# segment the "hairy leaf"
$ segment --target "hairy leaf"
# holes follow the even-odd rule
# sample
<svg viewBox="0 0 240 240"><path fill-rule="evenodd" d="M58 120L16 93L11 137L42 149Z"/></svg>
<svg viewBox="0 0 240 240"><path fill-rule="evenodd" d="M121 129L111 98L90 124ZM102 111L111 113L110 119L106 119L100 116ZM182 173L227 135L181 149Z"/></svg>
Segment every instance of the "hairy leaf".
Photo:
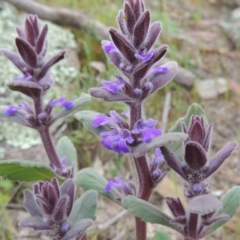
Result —
<svg viewBox="0 0 240 240"><path fill-rule="evenodd" d="M173 225L170 224L170 219L167 215L162 212L155 206L148 202L141 199L137 198L133 196L129 196L127 197L122 199L122 203L125 208L136 216L142 219L143 221L153 223L159 224L175 229Z"/></svg>
<svg viewBox="0 0 240 240"><path fill-rule="evenodd" d="M239 208L240 204L240 186L235 186L228 190L227 193L222 197L221 201L223 205L223 208L216 213L216 215L224 214L228 214L230 218L231 219L237 212ZM222 220L215 223L209 227L207 234L210 234L227 222L228 220Z"/></svg>
<svg viewBox="0 0 240 240"><path fill-rule="evenodd" d="M93 190L88 190L90 191L86 191L80 198L75 201L71 212L69 216L69 220L73 222L77 222L84 219L90 219L95 220L96 217L95 214L97 206L97 199L98 195L97 191Z"/></svg>
<svg viewBox="0 0 240 240"><path fill-rule="evenodd" d="M114 200L114 199L116 195L114 194L115 190L113 190L107 193L104 191L106 184L107 186L108 181L101 175L98 172L91 168L86 168L81 170L76 174L75 179L75 183L79 186L83 188L85 190L91 190L89 189L95 190L101 195L102 195L112 200Z"/></svg>
<svg viewBox="0 0 240 240"><path fill-rule="evenodd" d="M55 177L59 179L61 179L49 166L43 163L25 160L2 160L4 161L0 161L0 176L1 176L12 181L24 181L28 182L39 181L48 181Z"/></svg>

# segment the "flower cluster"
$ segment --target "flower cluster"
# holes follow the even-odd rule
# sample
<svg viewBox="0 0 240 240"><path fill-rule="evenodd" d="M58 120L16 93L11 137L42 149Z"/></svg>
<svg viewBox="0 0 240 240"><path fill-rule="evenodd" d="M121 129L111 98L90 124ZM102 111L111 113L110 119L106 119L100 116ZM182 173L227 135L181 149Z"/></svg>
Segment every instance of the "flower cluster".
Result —
<svg viewBox="0 0 240 240"><path fill-rule="evenodd" d="M184 144L185 151L184 160L182 163L176 158L175 154L169 151L167 147L161 147L162 152L168 165L184 179L185 193L184 191L185 196L189 199L188 202L189 213L186 213L179 199L170 198L166 198L167 203L172 212L174 217L171 221L183 235L187 239L199 239L205 236L208 226L219 220L226 220L230 218L227 214L215 215L218 210L222 208L222 204L215 196L210 193L210 187L207 180L221 165L231 153L237 145L235 142L231 143L222 149L210 160L208 158L208 154L210 143L211 132L213 125L211 124L206 126L203 116L192 116L188 128L185 123L182 124L182 128L185 133L188 134L188 138Z"/></svg>
<svg viewBox="0 0 240 240"><path fill-rule="evenodd" d="M44 125L50 126L53 122L53 118L51 115L52 108L58 106L65 108L66 110L70 110L73 106L73 102L66 100L63 96L56 100L52 99L43 109L42 102L42 98L53 84L52 74L49 71L52 66L64 58L65 51L64 50L57 53L49 59L45 59L47 51L47 39L48 27L47 25L41 26L37 16L31 15L26 17L25 25L25 29L23 30L17 26L16 29L18 36L15 41L18 53L4 49L0 50L6 58L8 58L22 73L22 77L17 77L7 84L11 90L20 92L33 99L34 107L30 105L26 102L22 102L19 106L10 106L6 108L5 113L9 118L20 112L25 116L25 126L31 127L36 129Z"/></svg>
<svg viewBox="0 0 240 240"><path fill-rule="evenodd" d="M161 66L155 64L167 53L167 44L154 49L153 46L161 31L161 24L158 22L150 23L150 14L149 10L146 10L142 1L136 0L138 1L125 1L124 5L124 9L120 11L117 20L121 31L113 28L110 29L111 41L102 40L102 46L105 53L111 63L119 69L123 76L117 76L115 81L103 80L103 87L93 88L90 89L90 94L95 97L102 98L107 101L121 101L129 104L136 101L140 103L151 94L161 88L173 79L177 72L177 65L174 61Z"/></svg>
<svg viewBox="0 0 240 240"><path fill-rule="evenodd" d="M33 186L33 192L29 190L25 190L24 195L25 200L24 205L25 209L29 212L31 216L21 221L19 224L20 227L29 227L35 230L40 230L44 231L46 235L51 237L53 239L65 240L69 240L74 238L83 236L83 235L88 227L94 223L91 219L77 223L72 221L70 216L72 211L74 201L75 191L75 186L72 179L68 179L60 186L54 177L51 182L39 182Z"/></svg>
<svg viewBox="0 0 240 240"><path fill-rule="evenodd" d="M188 138L185 142L184 146L185 150L184 159L185 161L181 163L176 157L176 156L167 149L167 147L161 147L163 154L168 165L182 177L185 181L185 196L189 198L199 195L209 193L210 189L207 178L215 172L227 158L235 148L237 144L234 142L229 144L223 148L210 160L208 158L208 152L210 144L210 140L212 127L212 124L206 127L202 116L192 116L190 124L188 129L185 124L182 125L183 131L188 134Z"/></svg>
<svg viewBox="0 0 240 240"><path fill-rule="evenodd" d="M103 138L102 143L107 149L112 150L120 154L123 153L130 153L130 147L142 142L148 143L155 137L160 136L163 132L159 129L154 128L158 121L151 119L144 121L142 119L136 122L132 130L130 128L129 123L125 120L115 111L111 111L109 117L104 114L100 114L95 117L92 122L92 127L97 127L107 125L111 126L110 130L106 132L101 132L100 136Z"/></svg>

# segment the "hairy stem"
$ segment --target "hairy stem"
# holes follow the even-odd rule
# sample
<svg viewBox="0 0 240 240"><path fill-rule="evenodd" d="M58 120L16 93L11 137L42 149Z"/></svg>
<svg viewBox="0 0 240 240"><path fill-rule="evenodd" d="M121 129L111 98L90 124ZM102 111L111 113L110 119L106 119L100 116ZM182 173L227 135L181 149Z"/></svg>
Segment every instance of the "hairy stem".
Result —
<svg viewBox="0 0 240 240"><path fill-rule="evenodd" d="M148 200L151 194L153 186L153 182L152 181L150 171L147 160L146 156L142 156L138 158L133 157L134 163L138 178L138 196L139 198L144 200ZM132 130L136 122L142 118L142 103L134 103L130 105L130 127ZM142 221L140 218L136 217L135 219L136 229L136 240L146 240L146 233L147 231L146 226L146 222Z"/></svg>
<svg viewBox="0 0 240 240"><path fill-rule="evenodd" d="M49 128L44 126L42 126L37 129L41 137L42 141L43 144L46 152L48 156L50 163L54 166L59 169L62 169L62 165L58 157L54 146L49 132Z"/></svg>
<svg viewBox="0 0 240 240"><path fill-rule="evenodd" d="M50 163L55 167L59 169L62 169L62 165L58 157L54 146L52 141L48 126L43 126L39 124L39 125L37 128L38 131L41 137L43 145L48 156ZM36 119L38 119L38 115L43 112L43 102L42 97L37 98L33 99L35 111L35 115Z"/></svg>

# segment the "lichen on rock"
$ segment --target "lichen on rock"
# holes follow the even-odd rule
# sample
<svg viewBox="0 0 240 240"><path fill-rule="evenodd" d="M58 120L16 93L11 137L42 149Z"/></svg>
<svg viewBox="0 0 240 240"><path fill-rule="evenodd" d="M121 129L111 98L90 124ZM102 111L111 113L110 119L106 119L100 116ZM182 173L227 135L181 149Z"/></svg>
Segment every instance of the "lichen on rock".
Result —
<svg viewBox="0 0 240 240"><path fill-rule="evenodd" d="M0 2L0 48L5 48L16 51L14 43L15 38L17 35L14 30L16 25L23 27L26 14L19 14L17 10L12 6L5 2ZM0 142L3 141L12 146L22 149L27 149L34 145L42 143L36 131L18 125L5 120L6 119L0 119ZM54 86L48 93L46 97L48 99L62 95L67 95L68 90L71 82L78 78L79 70L78 64L71 65L67 60L63 60L53 67L51 71L55 82ZM0 53L0 105L17 105L23 100L24 96L16 92L12 92L6 87L6 83L10 81L15 77L21 76L20 71ZM49 22L41 20L42 25L47 24L49 25L48 44L48 49L47 57L49 57L60 50L64 49L68 49L76 55L78 48L74 39L74 35L68 30ZM77 62L77 57L74 58ZM4 156L0 156L1 159Z"/></svg>

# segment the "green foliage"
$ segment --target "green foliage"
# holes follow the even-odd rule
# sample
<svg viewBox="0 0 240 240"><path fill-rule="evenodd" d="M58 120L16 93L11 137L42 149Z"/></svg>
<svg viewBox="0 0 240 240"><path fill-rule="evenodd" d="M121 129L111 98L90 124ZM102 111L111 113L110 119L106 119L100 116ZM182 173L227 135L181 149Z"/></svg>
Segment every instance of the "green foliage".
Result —
<svg viewBox="0 0 240 240"><path fill-rule="evenodd" d="M97 206L97 199L98 195L97 191L93 190L88 190L90 191L87 191L78 199L74 202L73 208L69 216L69 220L73 222L77 222L84 219L90 219L95 220L95 214Z"/></svg>
<svg viewBox="0 0 240 240"><path fill-rule="evenodd" d="M95 117L101 113L93 111L87 110L84 111L80 111L78 112L74 115L77 120L81 121L85 128L94 134L98 136L99 136L101 132L108 131L111 129L107 126L103 126L95 127L92 126L92 122Z"/></svg>
<svg viewBox="0 0 240 240"><path fill-rule="evenodd" d="M4 161L0 161L0 176L1 176L12 181L24 181L28 182L39 181L48 181L55 177L59 179L61 179L49 166L43 163L25 160L2 160Z"/></svg>
<svg viewBox="0 0 240 240"><path fill-rule="evenodd" d="M222 198L221 201L223 205L223 208L216 213L216 215L224 214L228 214L230 217L231 218L237 213L240 206L240 186L236 186L234 187L233 187L229 190L227 192ZM210 226L210 227L208 230L208 234L210 234L217 229L223 225L230 220L221 220L223 221L219 221Z"/></svg>
<svg viewBox="0 0 240 240"><path fill-rule="evenodd" d="M171 236L167 233L166 232L161 230L160 232L160 230L156 232L154 236L153 240L172 240Z"/></svg>
<svg viewBox="0 0 240 240"><path fill-rule="evenodd" d="M132 213L137 217L141 218L142 220L147 222L160 224L171 228L175 229L173 225L170 224L170 219L167 215L162 212L155 206L148 202L137 198L133 196L126 196L128 197L122 199L122 203L125 208Z"/></svg>
<svg viewBox="0 0 240 240"><path fill-rule="evenodd" d="M81 187L85 190L89 190L91 189L96 190L99 194L112 200L114 200L115 196L116 196L114 193L118 194L119 193L115 190L113 190L107 193L104 191L106 184L107 186L108 181L96 171L94 169L90 168L87 168L80 170L76 175L74 180L77 185Z"/></svg>
<svg viewBox="0 0 240 240"><path fill-rule="evenodd" d="M155 138L150 142L148 143L142 143L132 148L132 152L135 157L139 157L144 155L144 154L161 146L163 146L169 144L173 142L183 142L187 137L188 136L184 133L167 133Z"/></svg>
<svg viewBox="0 0 240 240"><path fill-rule="evenodd" d="M64 157L66 157L67 163L70 165L74 165L72 164L77 163L77 153L75 148L73 144L69 138L65 136L61 138L60 138L56 147L56 151L59 158Z"/></svg>

